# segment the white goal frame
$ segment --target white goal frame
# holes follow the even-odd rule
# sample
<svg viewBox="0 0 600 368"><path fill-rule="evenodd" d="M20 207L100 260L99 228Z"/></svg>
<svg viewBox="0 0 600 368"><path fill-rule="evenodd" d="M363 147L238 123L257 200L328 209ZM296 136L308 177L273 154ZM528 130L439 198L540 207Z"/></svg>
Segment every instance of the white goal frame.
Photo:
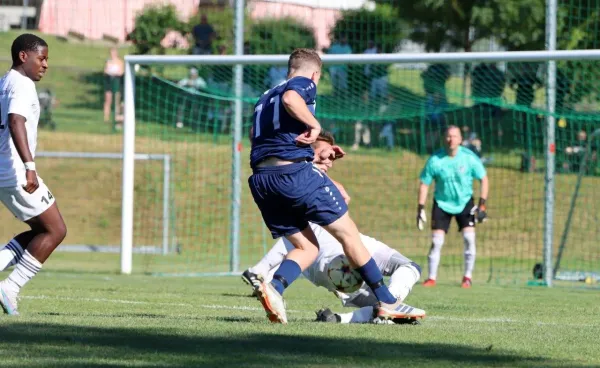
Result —
<svg viewBox="0 0 600 368"><path fill-rule="evenodd" d="M162 224L162 240L160 246L150 245L137 246L132 252L145 254L150 253L166 255L170 252L171 246L170 222L171 214L171 192L170 188L171 172L171 156L167 154L143 154L139 153L134 155L133 160L152 161L162 161L163 173ZM91 159L122 160L124 156L123 153L99 152L79 152L57 151L41 151L36 153L36 157L74 159ZM64 244L56 250L63 252L89 252L112 253L119 253L123 248L117 245L85 244Z"/></svg>
<svg viewBox="0 0 600 368"><path fill-rule="evenodd" d="M234 75L235 97L235 122L233 126L232 165L231 246L230 273L239 273L239 218L241 202L241 184L240 175L242 136L242 105L243 65L287 65L288 55L233 55L229 56L205 55L127 55L125 60L123 151L121 261L121 272L129 275L132 271L134 188L135 150L135 126L136 122L134 101L135 89L135 65L168 64L179 64L226 65L236 66ZM478 52L377 54L322 55L324 64L335 63L355 64L372 63L400 64L423 63L467 63L490 62L545 62L547 67L547 81L546 86L548 115L546 133L546 172L544 234L544 279L548 287L552 285L553 228L554 198L555 118L554 114L556 75L556 61L567 60L600 60L600 50L569 50L561 51Z"/></svg>

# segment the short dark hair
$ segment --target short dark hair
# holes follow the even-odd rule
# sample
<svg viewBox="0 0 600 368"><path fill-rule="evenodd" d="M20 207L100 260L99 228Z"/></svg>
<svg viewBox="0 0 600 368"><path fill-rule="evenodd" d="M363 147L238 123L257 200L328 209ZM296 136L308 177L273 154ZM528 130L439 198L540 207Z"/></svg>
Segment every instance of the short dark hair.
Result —
<svg viewBox="0 0 600 368"><path fill-rule="evenodd" d="M35 51L40 47L48 47L48 44L41 38L33 34L26 33L18 36L13 42L11 47L11 51L12 61L15 66L21 64L19 54L22 51L28 52Z"/></svg>
<svg viewBox="0 0 600 368"><path fill-rule="evenodd" d="M318 137L317 136L317 141L323 141L333 145L335 144L335 142L333 134L327 131L323 130L321 130L321 131Z"/></svg>
<svg viewBox="0 0 600 368"><path fill-rule="evenodd" d="M448 134L449 130L453 129L457 129L462 136L462 130L456 125L448 125L444 131L444 135Z"/></svg>
<svg viewBox="0 0 600 368"><path fill-rule="evenodd" d="M322 66L322 61L320 57L316 51L312 49L304 48L298 48L293 51L290 56L288 62L288 69L289 73L303 68L307 64L313 64L320 69Z"/></svg>

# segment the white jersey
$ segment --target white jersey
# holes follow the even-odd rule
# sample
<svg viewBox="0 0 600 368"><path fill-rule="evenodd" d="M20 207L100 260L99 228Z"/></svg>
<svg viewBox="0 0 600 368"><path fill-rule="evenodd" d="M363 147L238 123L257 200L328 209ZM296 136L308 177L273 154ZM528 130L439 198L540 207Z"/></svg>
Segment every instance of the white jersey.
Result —
<svg viewBox="0 0 600 368"><path fill-rule="evenodd" d="M327 274L327 268L330 261L337 256L344 254L342 246L336 239L320 226L312 223L309 224L315 234L320 246L319 252L317 258L314 263L305 270L303 274L309 281L315 285L324 287L331 291L336 289L331 283ZM391 257L398 252L385 244L373 238L360 234L361 239L363 243L383 274L388 274L388 267ZM293 245L285 238L281 238L278 242L283 242L287 251L294 249Z"/></svg>
<svg viewBox="0 0 600 368"><path fill-rule="evenodd" d="M33 158L34 157L37 145L37 131L40 112L40 107L35 84L31 79L12 69L0 79L0 187L14 187L26 184L24 165L17 151L11 136L8 124L8 114L17 114L25 117L28 144Z"/></svg>

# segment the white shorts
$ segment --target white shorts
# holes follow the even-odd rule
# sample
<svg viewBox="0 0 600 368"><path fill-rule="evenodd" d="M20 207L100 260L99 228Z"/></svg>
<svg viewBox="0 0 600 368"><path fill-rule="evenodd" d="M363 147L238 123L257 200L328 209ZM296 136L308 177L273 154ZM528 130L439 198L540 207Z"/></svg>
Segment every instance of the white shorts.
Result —
<svg viewBox="0 0 600 368"><path fill-rule="evenodd" d="M38 177L39 186L37 190L30 194L25 191L22 186L0 188L0 200L13 214L16 218L22 221L26 221L40 215L48 209L55 201L54 197L49 190L43 181Z"/></svg>

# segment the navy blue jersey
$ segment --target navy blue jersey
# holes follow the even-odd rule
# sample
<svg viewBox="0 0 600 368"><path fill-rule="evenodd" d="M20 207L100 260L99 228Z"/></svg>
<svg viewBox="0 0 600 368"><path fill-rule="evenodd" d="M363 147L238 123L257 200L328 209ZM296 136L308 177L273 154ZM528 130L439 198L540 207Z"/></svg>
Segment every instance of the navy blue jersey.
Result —
<svg viewBox="0 0 600 368"><path fill-rule="evenodd" d="M253 169L258 163L268 157L276 157L283 160L295 160L304 158L309 161L313 160L314 152L311 146L298 146L295 140L297 136L307 130L306 124L297 120L290 115L282 104L282 95L289 90L296 91L305 101L311 112L315 114L317 88L313 81L305 77L294 77L265 92L260 98L255 107L253 118L253 128L252 145L250 157L250 164Z"/></svg>

